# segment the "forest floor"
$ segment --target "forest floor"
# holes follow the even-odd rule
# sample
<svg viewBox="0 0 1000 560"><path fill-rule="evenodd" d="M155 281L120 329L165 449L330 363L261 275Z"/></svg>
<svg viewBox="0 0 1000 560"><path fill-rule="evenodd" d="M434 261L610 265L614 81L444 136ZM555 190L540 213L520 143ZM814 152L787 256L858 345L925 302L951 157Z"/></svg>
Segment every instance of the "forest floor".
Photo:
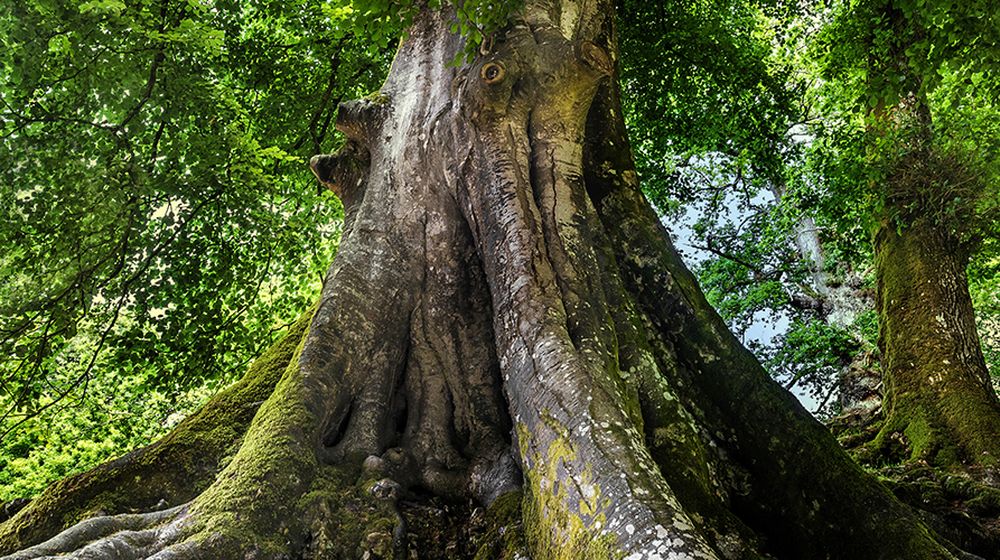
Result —
<svg viewBox="0 0 1000 560"><path fill-rule="evenodd" d="M882 422L880 406L861 413L849 414L832 419L828 425L845 449L867 470L879 478L899 500L912 507L929 526L963 550L988 558L1000 558L1000 472L976 466L935 466L920 460L906 460L900 456L891 456L893 449L875 452L870 444L878 432ZM901 435L897 451L902 454L907 449Z"/></svg>

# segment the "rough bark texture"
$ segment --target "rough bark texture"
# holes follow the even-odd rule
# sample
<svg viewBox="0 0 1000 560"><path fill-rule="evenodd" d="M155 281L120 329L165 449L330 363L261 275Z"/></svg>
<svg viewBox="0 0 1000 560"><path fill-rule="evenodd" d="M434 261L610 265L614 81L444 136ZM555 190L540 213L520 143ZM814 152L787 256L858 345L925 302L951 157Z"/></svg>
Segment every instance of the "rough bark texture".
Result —
<svg viewBox="0 0 1000 560"><path fill-rule="evenodd" d="M880 457L892 459L921 459L941 467L979 466L993 468L1000 466L1000 403L991 383L976 329L974 313L965 273L975 237L975 227L963 221L974 221L979 178L965 169L962 163L944 155L934 141L930 108L917 78L907 75L909 90L890 111L880 107L873 112L878 134L890 140L894 150L880 155L886 162L883 217L875 237L877 293L884 392L884 422L871 448ZM894 60L906 61L901 45ZM902 15L891 11L888 17L903 22Z"/></svg>
<svg viewBox="0 0 1000 560"><path fill-rule="evenodd" d="M847 457L828 433L768 377L707 304L638 187L617 96L616 50L610 1L530 1L485 53L460 68L448 64L462 48L445 11L423 11L410 29L379 96L341 106L338 127L350 140L341 153L313 158L313 172L343 200L347 212L344 238L307 334L226 467L191 501L158 514L96 518L9 558L37 558L68 550L74 558L405 558L421 544L414 502L470 499L488 508L485 534L499 537L478 547L478 558L664 559L855 558L949 559L960 556ZM420 549L417 557L457 557L453 552Z"/></svg>
<svg viewBox="0 0 1000 560"><path fill-rule="evenodd" d="M942 227L922 219L904 228L888 223L879 230L876 242L876 259L878 282L878 308L880 319L880 349L883 354L886 420L876 442L892 456L926 460L941 467L971 463L995 467L1000 459L1000 405L992 387L978 337L966 278L967 250Z"/></svg>

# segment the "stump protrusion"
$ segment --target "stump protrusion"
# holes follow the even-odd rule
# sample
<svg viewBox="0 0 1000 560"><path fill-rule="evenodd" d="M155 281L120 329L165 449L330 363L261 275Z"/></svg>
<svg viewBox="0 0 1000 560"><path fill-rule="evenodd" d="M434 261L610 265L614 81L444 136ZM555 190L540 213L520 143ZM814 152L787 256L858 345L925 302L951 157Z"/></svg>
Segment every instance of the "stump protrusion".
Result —
<svg viewBox="0 0 1000 560"><path fill-rule="evenodd" d="M388 112L389 102L388 97L381 93L371 97L346 101L339 104L335 127L352 141L367 145L381 126Z"/></svg>
<svg viewBox="0 0 1000 560"><path fill-rule="evenodd" d="M612 61L605 50L593 42L586 40L577 44L576 49L576 53L579 59L596 71L602 76L611 76L614 70L614 66Z"/></svg>
<svg viewBox="0 0 1000 560"><path fill-rule="evenodd" d="M322 154L311 157L310 168L321 184L333 192L342 202L346 208L359 199L368 175L370 156L368 150L356 142L348 141L341 149L334 154Z"/></svg>

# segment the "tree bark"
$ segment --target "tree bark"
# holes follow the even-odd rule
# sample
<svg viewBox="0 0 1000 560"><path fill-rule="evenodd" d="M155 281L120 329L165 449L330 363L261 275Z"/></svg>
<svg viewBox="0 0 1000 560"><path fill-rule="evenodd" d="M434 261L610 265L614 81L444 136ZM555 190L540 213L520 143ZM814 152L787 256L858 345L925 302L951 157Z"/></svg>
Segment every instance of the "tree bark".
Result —
<svg viewBox="0 0 1000 560"><path fill-rule="evenodd" d="M940 226L922 218L900 229L892 221L883 225L876 236L876 257L880 327L880 349L883 356L886 421L875 443L892 455L908 459L922 459L941 466L968 464L996 466L1000 460L1000 406L991 383L977 334L973 309L966 278L967 249Z"/></svg>
<svg viewBox="0 0 1000 560"><path fill-rule="evenodd" d="M508 529L499 557L626 559L875 558L946 559L960 555L847 458L830 435L768 377L707 304L638 187L618 100L612 3L542 0L528 3L475 61L458 67L447 64L464 48L446 11L423 10L412 24L379 96L342 105L337 124L349 143L338 155L314 157L312 169L345 203L346 231L311 324L288 368L254 418L239 450L206 490L174 509L139 517L107 517L77 525L51 540L7 558L37 558L65 551L77 558L408 558L406 503L433 497L476 500ZM498 554L492 544L479 554Z"/></svg>
<svg viewBox="0 0 1000 560"><path fill-rule="evenodd" d="M882 59L873 56L869 64L875 85L882 79L882 92L873 85L873 93L884 96L891 90L899 94L898 103L887 108L882 100L871 110L870 151L886 170L881 190L882 213L874 241L877 286L876 305L879 316L879 346L882 360L885 420L871 448L880 458L925 460L938 466L955 467L966 465L993 467L1000 465L1000 402L993 388L978 337L966 273L975 237L973 225L979 180L958 161L944 153L935 140L930 106L919 75L912 69L906 45L895 39ZM913 25L901 11L885 6L886 19L901 37L920 37L921 30L906 29ZM885 87L886 79L898 82Z"/></svg>

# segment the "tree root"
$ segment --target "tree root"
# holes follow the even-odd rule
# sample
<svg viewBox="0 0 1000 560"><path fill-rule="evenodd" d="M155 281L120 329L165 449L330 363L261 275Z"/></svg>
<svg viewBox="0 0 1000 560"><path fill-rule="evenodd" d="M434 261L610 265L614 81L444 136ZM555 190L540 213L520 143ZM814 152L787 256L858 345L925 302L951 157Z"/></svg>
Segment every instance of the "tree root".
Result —
<svg viewBox="0 0 1000 560"><path fill-rule="evenodd" d="M223 458L235 452L260 404L267 399L294 355L313 314L310 309L291 327L288 333L252 364L243 378L214 397L197 412L180 423L172 432L153 444L90 470L55 483L8 520L0 524L0 554L15 551L46 540L74 522L96 515L151 509L161 502L173 505L190 501L215 478Z"/></svg>
<svg viewBox="0 0 1000 560"><path fill-rule="evenodd" d="M398 502L402 489L399 484L390 479L382 479L374 484L371 489L371 493L375 498L388 504L395 518L396 523L392 531L392 560L407 560L407 523L400 511Z"/></svg>
<svg viewBox="0 0 1000 560"><path fill-rule="evenodd" d="M187 508L187 504L163 510L140 514L125 514L95 517L84 521L66 530L45 542L5 557L1 560L33 560L59 556L83 560L89 559L126 560L145 558L173 543L181 533L181 529Z"/></svg>

